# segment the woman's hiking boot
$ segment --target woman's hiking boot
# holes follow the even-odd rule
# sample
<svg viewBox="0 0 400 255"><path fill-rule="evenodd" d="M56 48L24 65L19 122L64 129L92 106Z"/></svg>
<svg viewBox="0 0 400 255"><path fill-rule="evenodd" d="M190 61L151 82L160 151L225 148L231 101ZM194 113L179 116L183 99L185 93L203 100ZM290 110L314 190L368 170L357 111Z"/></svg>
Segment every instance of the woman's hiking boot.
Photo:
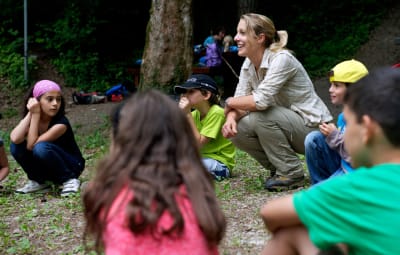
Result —
<svg viewBox="0 0 400 255"><path fill-rule="evenodd" d="M283 176L275 175L272 177L267 179L264 186L266 190L273 191L283 191L293 189L304 186L304 176L295 178L291 178Z"/></svg>

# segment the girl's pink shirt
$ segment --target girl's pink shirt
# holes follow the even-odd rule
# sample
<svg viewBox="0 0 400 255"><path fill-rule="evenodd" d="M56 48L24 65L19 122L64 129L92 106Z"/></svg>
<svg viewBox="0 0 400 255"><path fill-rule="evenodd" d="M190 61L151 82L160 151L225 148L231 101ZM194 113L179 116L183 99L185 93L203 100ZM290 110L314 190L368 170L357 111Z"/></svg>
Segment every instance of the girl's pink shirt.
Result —
<svg viewBox="0 0 400 255"><path fill-rule="evenodd" d="M169 255L173 254L192 255L218 255L219 253L216 245L209 246L199 226L185 187L181 186L179 192L176 196L176 200L184 220L184 227L182 235L175 238L163 235L159 235L155 238L150 232L143 233L138 235L131 232L128 226L128 221L126 215L126 208L129 202L133 197L133 192L125 187L118 195L112 204L108 218L108 222L103 235L103 239L106 255L120 255L124 254L146 255L150 254ZM173 220L169 212L164 212L161 216L157 225L158 233L163 229L167 229L173 224Z"/></svg>

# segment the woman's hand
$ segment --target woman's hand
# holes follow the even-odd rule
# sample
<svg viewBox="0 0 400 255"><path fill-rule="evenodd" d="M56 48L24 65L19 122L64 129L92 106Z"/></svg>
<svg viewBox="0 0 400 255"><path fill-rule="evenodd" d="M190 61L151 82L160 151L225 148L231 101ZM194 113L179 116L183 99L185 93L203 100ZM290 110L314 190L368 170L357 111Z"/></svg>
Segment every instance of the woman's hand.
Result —
<svg viewBox="0 0 400 255"><path fill-rule="evenodd" d="M337 130L337 127L332 123L321 123L323 124L319 125L320 132L325 136L329 136L333 131Z"/></svg>
<svg viewBox="0 0 400 255"><path fill-rule="evenodd" d="M39 101L35 98L33 97L29 99L27 103L27 106L26 106L29 111L29 112L34 113L40 113L41 110Z"/></svg>
<svg viewBox="0 0 400 255"><path fill-rule="evenodd" d="M235 119L231 117L228 116L225 123L222 127L222 133L225 138L229 138L234 137L237 133L237 123Z"/></svg>

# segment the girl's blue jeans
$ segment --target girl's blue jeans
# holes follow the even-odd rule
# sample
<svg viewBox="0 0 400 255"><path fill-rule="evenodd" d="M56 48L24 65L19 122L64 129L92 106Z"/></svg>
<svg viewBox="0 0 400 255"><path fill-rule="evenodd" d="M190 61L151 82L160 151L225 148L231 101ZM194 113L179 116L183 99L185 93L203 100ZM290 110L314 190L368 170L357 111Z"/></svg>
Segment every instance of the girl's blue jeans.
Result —
<svg viewBox="0 0 400 255"><path fill-rule="evenodd" d="M329 147L325 140L325 136L319 131L312 131L306 136L305 141L305 158L311 181L313 185L327 179L333 175L340 175L344 173L341 169L341 159L340 155Z"/></svg>
<svg viewBox="0 0 400 255"><path fill-rule="evenodd" d="M47 181L49 181L60 184L70 179L79 177L84 168L85 164L84 160L68 153L59 146L50 142L40 142L35 145L32 151L28 150L26 147L26 140L25 142L18 144L11 143L10 148L10 152L19 165L20 164L30 180L33 180L41 184Z"/></svg>

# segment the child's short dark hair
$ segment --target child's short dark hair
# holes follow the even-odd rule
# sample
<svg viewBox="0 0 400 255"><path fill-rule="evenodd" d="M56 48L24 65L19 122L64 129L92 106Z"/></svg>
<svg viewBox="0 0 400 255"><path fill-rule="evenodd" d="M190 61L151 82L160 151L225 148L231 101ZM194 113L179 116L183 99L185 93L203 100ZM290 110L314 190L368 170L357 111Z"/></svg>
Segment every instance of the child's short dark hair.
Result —
<svg viewBox="0 0 400 255"><path fill-rule="evenodd" d="M211 106L215 104L219 105L220 103L220 99L219 95L216 94L208 90L204 89L199 89L202 95L206 95L207 93L211 93L211 95L209 99L208 100L208 101Z"/></svg>
<svg viewBox="0 0 400 255"><path fill-rule="evenodd" d="M357 82L353 85L348 87L344 99L344 103L354 112L359 123L364 115L368 115L369 116L380 125L385 135L392 144L397 147L400 147L400 116L399 112L400 106L400 69L397 69L389 67L382 67L372 71L368 75Z"/></svg>
<svg viewBox="0 0 400 255"><path fill-rule="evenodd" d="M221 32L225 33L226 31L225 27L221 25L217 26L211 29L211 31L210 31L212 35L217 35Z"/></svg>

